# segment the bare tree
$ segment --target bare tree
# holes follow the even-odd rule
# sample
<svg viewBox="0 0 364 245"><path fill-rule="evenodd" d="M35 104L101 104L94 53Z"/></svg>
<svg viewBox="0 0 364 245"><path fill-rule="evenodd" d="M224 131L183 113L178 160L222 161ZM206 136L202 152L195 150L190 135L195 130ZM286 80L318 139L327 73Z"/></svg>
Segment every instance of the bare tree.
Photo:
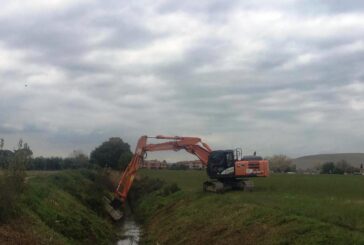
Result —
<svg viewBox="0 0 364 245"><path fill-rule="evenodd" d="M23 139L19 139L18 146L18 150L22 149L23 147Z"/></svg>
<svg viewBox="0 0 364 245"><path fill-rule="evenodd" d="M77 168L80 167L86 167L88 165L89 161L89 160L88 156L84 154L81 150L75 150L70 154L69 158L72 159L73 159L73 167Z"/></svg>
<svg viewBox="0 0 364 245"><path fill-rule="evenodd" d="M295 166L292 161L292 159L285 155L274 155L273 157L269 158L269 161L270 169L274 171L275 172L286 172L295 171Z"/></svg>

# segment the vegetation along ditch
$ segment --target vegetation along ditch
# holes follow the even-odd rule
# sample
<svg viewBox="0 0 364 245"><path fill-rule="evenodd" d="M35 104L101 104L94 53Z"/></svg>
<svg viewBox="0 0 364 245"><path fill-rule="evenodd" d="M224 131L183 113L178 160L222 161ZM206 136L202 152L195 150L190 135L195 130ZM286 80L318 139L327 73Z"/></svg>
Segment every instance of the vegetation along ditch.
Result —
<svg viewBox="0 0 364 245"><path fill-rule="evenodd" d="M360 176L326 175L298 175L274 174L268 178L260 179L254 179L256 187L253 192L232 191L222 194L204 193L201 186L207 174L203 171L140 170L141 179L136 181L130 194L129 199L133 208L134 214L143 227L142 244L242 244L277 244L364 244L364 189L359 187L364 186L364 179Z"/></svg>
<svg viewBox="0 0 364 245"><path fill-rule="evenodd" d="M252 192L233 191L222 194L206 193L202 192L202 184L207 177L204 171L153 170L141 169L129 195L125 218L122 223L114 224L104 210L102 201L104 195L108 195L113 188L109 176L92 170L72 170L36 173L23 171L14 164L14 168L9 169L0 176L0 244L9 244L12 240L24 244L208 244L240 244L243 238L245 244L362 244L364 240L364 189L364 180L362 176L328 175L305 175L273 174L268 178L254 179L256 189Z"/></svg>
<svg viewBox="0 0 364 245"><path fill-rule="evenodd" d="M0 181L8 183L11 181L18 184L1 184L0 197L0 216L1 220L0 231L0 244L6 244L16 240L19 244L111 244L116 242L119 232L117 227L113 225L103 207L102 197L109 192L108 187L110 184L106 177L91 170L78 170L76 171L62 171L29 178L25 182L13 178L21 178L5 174L0 177Z"/></svg>

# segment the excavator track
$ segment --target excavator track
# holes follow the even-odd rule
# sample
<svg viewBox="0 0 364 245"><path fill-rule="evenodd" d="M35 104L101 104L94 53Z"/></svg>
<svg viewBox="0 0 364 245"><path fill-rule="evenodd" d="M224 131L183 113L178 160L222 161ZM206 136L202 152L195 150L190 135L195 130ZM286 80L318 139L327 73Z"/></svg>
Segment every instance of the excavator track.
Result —
<svg viewBox="0 0 364 245"><path fill-rule="evenodd" d="M203 183L203 191L206 192L223 193L229 189L231 189L232 188L226 185L222 182L218 181L207 181Z"/></svg>
<svg viewBox="0 0 364 245"><path fill-rule="evenodd" d="M243 180L231 182L222 182L217 180L214 180L210 181L205 181L203 184L203 191L206 192L223 193L226 191L234 189L234 190L238 190L249 191L249 192L253 191L254 185L255 184L251 181L247 180Z"/></svg>

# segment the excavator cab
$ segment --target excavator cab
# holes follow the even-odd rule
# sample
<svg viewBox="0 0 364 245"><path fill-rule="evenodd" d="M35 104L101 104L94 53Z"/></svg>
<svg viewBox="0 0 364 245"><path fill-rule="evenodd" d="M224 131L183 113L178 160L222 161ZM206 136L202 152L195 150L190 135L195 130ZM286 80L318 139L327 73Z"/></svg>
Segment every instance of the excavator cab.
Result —
<svg viewBox="0 0 364 245"><path fill-rule="evenodd" d="M234 151L232 150L218 150L216 151L212 151L209 156L207 166L207 173L208 175L211 179L230 178L234 176L234 164L235 166Z"/></svg>
<svg viewBox="0 0 364 245"><path fill-rule="evenodd" d="M257 156L255 152L252 156L242 156L242 152L240 148L234 150L225 150L211 151L208 158L207 167L207 173L211 180L205 182L203 186L203 191L222 192L232 189L243 189L247 191L252 191L253 187L253 182L247 179L251 177L264 177L269 175L269 166L268 161L259 156Z"/></svg>

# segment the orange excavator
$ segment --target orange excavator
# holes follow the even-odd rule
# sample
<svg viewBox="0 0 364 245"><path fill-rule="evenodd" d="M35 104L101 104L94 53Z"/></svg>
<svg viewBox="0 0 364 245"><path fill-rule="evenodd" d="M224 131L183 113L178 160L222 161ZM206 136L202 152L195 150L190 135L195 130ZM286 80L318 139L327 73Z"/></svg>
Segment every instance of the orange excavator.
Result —
<svg viewBox="0 0 364 245"><path fill-rule="evenodd" d="M269 163L261 157L255 155L249 156L242 156L242 151L240 147L234 150L217 150L213 151L206 143L202 142L200 138L194 137L164 136L159 135L155 137L142 136L138 141L135 152L128 166L122 174L114 194L114 200L109 204L114 208L118 208L124 205L129 191L131 187L137 171L145 157L147 152L162 151L171 150L175 151L184 150L198 157L202 163L206 168L210 180L203 183L203 190L222 193L227 190L234 189L241 189L251 191L253 187L253 183L246 178L252 177L265 177L269 175ZM152 138L162 140L168 140L167 142L152 144L147 144L147 138Z"/></svg>

